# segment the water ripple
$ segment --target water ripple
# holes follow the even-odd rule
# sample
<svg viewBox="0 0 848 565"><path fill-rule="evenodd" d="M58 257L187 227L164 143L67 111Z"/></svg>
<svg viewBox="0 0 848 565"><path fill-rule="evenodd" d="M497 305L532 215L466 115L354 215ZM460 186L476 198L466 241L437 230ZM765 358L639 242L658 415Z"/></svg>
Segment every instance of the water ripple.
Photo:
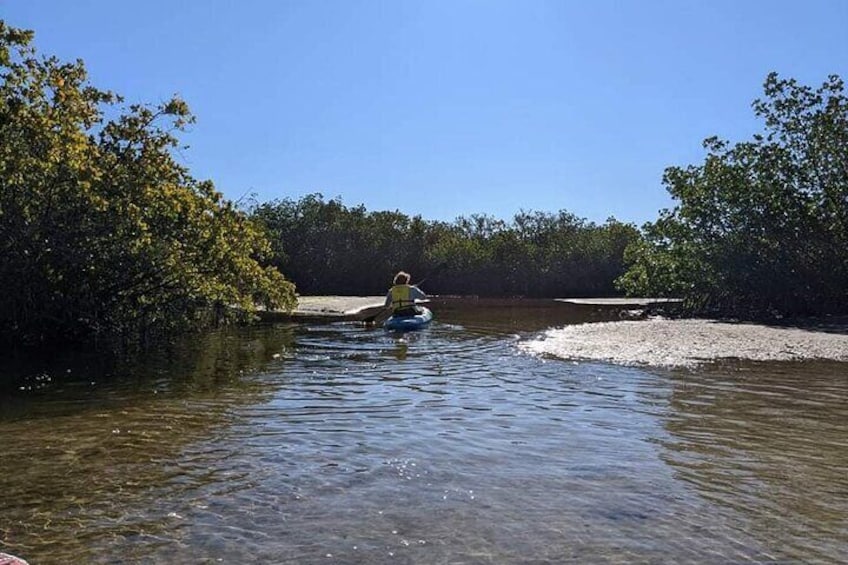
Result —
<svg viewBox="0 0 848 565"><path fill-rule="evenodd" d="M191 363L152 362L149 375L137 368L119 379L88 378L51 385L50 393L24 390L0 417L3 457L17 463L16 472L0 475L4 499L0 527L4 547L35 562L215 562L219 560L284 563L583 562L838 562L848 551L848 404L844 364L817 362L786 364L727 362L696 370L650 370L604 364L540 359L520 351L524 337L459 320L403 336L350 324L245 330L204 343Z"/></svg>

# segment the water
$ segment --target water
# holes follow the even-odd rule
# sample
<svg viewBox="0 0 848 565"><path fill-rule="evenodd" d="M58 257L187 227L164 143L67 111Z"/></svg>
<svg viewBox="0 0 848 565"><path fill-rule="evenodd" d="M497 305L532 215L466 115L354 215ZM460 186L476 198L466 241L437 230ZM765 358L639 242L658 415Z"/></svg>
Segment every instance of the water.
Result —
<svg viewBox="0 0 848 565"><path fill-rule="evenodd" d="M82 354L46 359L38 366L8 366L17 379L0 400L0 441L4 470L0 477L0 549L39 563L468 563L655 562L660 563L841 562L848 553L848 366L834 362L774 363L723 362L689 370L663 370L538 358L517 346L558 321L556 310L502 306L497 308L437 310L437 323L425 331L401 336L349 324L266 327L214 333L128 363Z"/></svg>

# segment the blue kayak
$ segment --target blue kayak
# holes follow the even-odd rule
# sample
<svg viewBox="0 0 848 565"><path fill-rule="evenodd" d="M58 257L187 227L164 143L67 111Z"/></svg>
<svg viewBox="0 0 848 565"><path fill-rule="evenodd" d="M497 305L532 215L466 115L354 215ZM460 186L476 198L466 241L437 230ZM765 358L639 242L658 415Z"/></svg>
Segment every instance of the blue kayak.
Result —
<svg viewBox="0 0 848 565"><path fill-rule="evenodd" d="M421 329L427 326L433 318L432 312L427 307L421 307L421 313L411 316L390 316L383 324L384 328L388 330L405 331Z"/></svg>

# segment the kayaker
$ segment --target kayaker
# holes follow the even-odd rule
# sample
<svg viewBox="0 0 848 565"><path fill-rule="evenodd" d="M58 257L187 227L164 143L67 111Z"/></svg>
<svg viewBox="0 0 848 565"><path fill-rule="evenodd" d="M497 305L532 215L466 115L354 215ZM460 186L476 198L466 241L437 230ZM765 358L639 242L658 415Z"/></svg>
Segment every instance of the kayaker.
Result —
<svg viewBox="0 0 848 565"><path fill-rule="evenodd" d="M426 299L426 294L415 286L409 284L411 278L410 274L400 270L394 277L392 286L387 293L385 306L392 309L392 315L401 317L406 316L413 316L422 312L420 308L414 304L417 299Z"/></svg>

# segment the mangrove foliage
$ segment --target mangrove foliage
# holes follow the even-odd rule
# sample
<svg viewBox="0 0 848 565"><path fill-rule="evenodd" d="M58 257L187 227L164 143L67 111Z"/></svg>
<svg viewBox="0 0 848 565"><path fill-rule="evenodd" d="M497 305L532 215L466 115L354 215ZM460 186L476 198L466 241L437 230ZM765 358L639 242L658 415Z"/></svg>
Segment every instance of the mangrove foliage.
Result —
<svg viewBox="0 0 848 565"><path fill-rule="evenodd" d="M816 89L771 73L763 84L765 97L752 103L755 114L764 121L764 131L749 141L734 144L712 137L703 142L708 154L701 165L667 168L663 181L677 206L661 212L657 220L644 226L644 239L636 241L627 251L629 270L620 280L620 286L630 294L684 296L694 311L746 316L840 313L848 312L848 104L842 79L833 75Z"/></svg>
<svg viewBox="0 0 848 565"><path fill-rule="evenodd" d="M0 285L0 340L7 342L66 341L101 335L134 339L157 332L202 325L210 321L210 313L225 314L233 305L248 313L258 304L287 309L294 304L294 287L275 269L260 262L270 249L262 231L220 194L211 182L194 179L171 155L178 144L175 134L193 119L184 101L175 98L157 106L133 105L124 108L122 97L90 85L83 62L61 63L57 58L39 56L31 45L33 32L13 28L0 21Z"/></svg>
<svg viewBox="0 0 848 565"><path fill-rule="evenodd" d="M566 212L520 212L509 222L486 215L461 217L452 222L427 221L418 216L411 217L396 211L369 212L362 206L347 207L339 198L326 200L318 193L298 199L284 199L253 206L251 215L265 226L272 241L273 265L292 279L303 294L384 294L394 272L401 268L409 271L428 293L492 296L560 297L565 296L606 296L618 293L613 281L624 272L623 254L625 247L639 238L636 227L610 219L601 226Z"/></svg>

